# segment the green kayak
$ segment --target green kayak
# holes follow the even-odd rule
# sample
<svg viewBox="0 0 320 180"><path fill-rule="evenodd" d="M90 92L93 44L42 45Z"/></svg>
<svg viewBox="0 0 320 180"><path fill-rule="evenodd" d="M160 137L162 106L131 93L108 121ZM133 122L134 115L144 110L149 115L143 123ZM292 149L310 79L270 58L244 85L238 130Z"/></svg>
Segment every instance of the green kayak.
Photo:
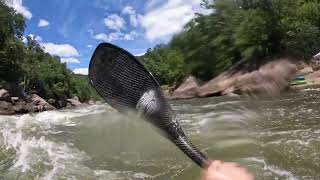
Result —
<svg viewBox="0 0 320 180"><path fill-rule="evenodd" d="M291 82L290 85L300 85L308 83L304 80L295 80Z"/></svg>

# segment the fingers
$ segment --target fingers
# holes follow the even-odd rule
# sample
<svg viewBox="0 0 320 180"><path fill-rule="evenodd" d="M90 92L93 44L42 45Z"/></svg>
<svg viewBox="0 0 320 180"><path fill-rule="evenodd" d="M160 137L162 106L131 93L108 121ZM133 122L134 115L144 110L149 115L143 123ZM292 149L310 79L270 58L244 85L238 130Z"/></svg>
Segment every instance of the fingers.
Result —
<svg viewBox="0 0 320 180"><path fill-rule="evenodd" d="M249 172L246 168L240 166L239 164L230 162L214 161L212 161L207 169L208 170L203 171L203 180L253 180L255 179L253 174Z"/></svg>

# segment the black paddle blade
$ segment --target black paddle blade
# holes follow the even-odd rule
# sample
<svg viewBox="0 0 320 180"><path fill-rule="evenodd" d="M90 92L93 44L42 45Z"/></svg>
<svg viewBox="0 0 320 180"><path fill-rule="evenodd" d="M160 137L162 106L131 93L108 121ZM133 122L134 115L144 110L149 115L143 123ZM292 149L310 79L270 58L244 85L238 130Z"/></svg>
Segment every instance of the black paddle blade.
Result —
<svg viewBox="0 0 320 180"><path fill-rule="evenodd" d="M89 68L89 78L92 85L105 100L109 104L120 112L125 113L129 111L133 111L138 113L145 119L161 129L167 137L169 139L173 142L194 161L201 167L207 167L208 161L206 157L194 146L189 142L179 125L174 119L174 116L171 108L168 102L164 97L156 80L136 58L128 52L118 47L108 43L101 43L96 49L92 57Z"/></svg>

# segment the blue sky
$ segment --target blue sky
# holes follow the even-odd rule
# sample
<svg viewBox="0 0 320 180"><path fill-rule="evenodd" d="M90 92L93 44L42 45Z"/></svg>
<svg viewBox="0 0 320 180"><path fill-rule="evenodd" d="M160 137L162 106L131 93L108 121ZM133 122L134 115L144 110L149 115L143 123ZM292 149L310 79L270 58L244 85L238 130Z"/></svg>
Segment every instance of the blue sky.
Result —
<svg viewBox="0 0 320 180"><path fill-rule="evenodd" d="M76 73L86 74L88 65L92 54L96 46L102 42L109 42L117 45L127 50L135 55L141 55L149 48L153 48L156 44L168 42L173 35L179 32L188 21L193 18L195 12L202 13L208 12L200 7L201 0L75 0L6 0L8 4L25 17L27 27L25 32L25 36L29 35L33 36L38 40L45 51L53 55L60 56L62 61L67 63L68 67Z"/></svg>

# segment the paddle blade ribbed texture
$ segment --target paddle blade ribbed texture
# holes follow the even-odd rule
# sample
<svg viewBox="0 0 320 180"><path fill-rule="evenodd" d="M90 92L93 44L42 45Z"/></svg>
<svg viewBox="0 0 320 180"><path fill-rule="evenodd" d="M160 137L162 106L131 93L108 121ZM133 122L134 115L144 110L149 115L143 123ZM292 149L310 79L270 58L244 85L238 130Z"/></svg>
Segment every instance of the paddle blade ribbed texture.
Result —
<svg viewBox="0 0 320 180"><path fill-rule="evenodd" d="M165 136L178 146L186 154L201 167L207 167L207 158L193 145L189 142L177 121L174 120L173 113L168 101L164 97L161 91L158 83L154 78L136 58L125 50L111 44L105 43L101 43L96 49L92 57L89 68L89 78L92 85L97 91L106 101L110 105L119 111L125 113L128 111L134 111L163 131Z"/></svg>

